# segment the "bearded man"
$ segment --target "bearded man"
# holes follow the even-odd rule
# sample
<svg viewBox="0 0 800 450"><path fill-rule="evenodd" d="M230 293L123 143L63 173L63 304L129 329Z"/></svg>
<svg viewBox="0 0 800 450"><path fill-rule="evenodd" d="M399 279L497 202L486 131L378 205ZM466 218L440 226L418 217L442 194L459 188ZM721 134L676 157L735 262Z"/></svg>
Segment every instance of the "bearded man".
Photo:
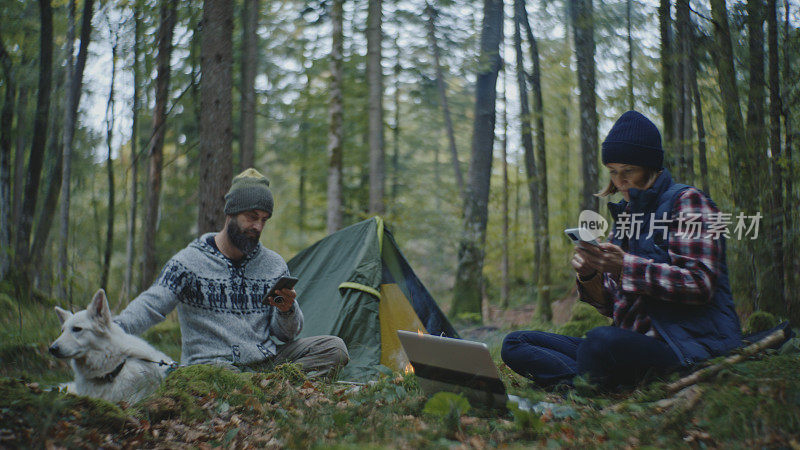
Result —
<svg viewBox="0 0 800 450"><path fill-rule="evenodd" d="M332 374L350 360L344 341L335 336L316 336L297 339L303 325L303 317L293 288L276 291L276 296L266 297L270 289L282 277L290 275L284 258L260 244L261 233L272 215L274 202L268 179L251 167L235 177L225 199L226 220L223 229L216 233L208 233L195 240L169 260L152 286L135 298L115 320L127 333L140 334L163 319L176 307L182 335L182 365L214 364L245 371L263 371L285 362L296 362L312 377ZM272 340L273 336L283 342L278 344ZM283 297L283 301L275 302L277 296Z"/></svg>

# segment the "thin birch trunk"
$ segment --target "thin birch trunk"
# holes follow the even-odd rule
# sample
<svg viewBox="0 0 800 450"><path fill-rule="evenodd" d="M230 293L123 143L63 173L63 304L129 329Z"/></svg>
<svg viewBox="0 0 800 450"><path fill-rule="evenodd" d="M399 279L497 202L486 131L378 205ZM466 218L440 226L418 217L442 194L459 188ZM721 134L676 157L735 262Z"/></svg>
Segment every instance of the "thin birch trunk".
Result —
<svg viewBox="0 0 800 450"><path fill-rule="evenodd" d="M632 27L632 19L631 15L632 11L632 0L626 0L626 11L627 41L628 49L627 53L628 89L628 110L634 110L635 108L633 62L633 50Z"/></svg>
<svg viewBox="0 0 800 450"><path fill-rule="evenodd" d="M381 66L382 58L382 0L368 0L367 34L367 62L366 73L368 88L368 139L370 160L369 169L369 208L370 214L382 215L385 211L384 193L385 185L385 155L383 131L383 79Z"/></svg>
<svg viewBox="0 0 800 450"><path fill-rule="evenodd" d="M10 263L11 238L10 234L11 204L11 151L12 144L11 135L13 120L13 112L15 108L16 82L13 72L11 60L0 38L0 63L2 67L4 78L4 99L2 111L0 115L0 282L4 279Z"/></svg>
<svg viewBox="0 0 800 450"><path fill-rule="evenodd" d="M160 196L162 184L163 148L166 131L166 114L169 97L169 87L171 70L170 62L172 50L172 42L177 12L177 0L169 0L162 3L160 7L160 23L158 33L158 47L155 108L154 107L152 130L146 151L149 156L148 183L147 191L147 206L145 211L143 235L143 265L140 290L146 289L154 280L158 270L155 252L155 244L158 225Z"/></svg>
<svg viewBox="0 0 800 450"><path fill-rule="evenodd" d="M142 5L141 0L135 0L134 5L134 31L133 54L133 89L131 137L130 141L131 153L131 179L130 188L131 194L129 218L127 227L126 248L126 260L122 294L121 298L126 302L130 300L134 289L133 272L135 261L136 236L138 205L139 132L138 122L141 100L139 56L141 52L140 43L142 32Z"/></svg>
<svg viewBox="0 0 800 450"><path fill-rule="evenodd" d="M14 158L13 189L11 228L9 229L12 242L16 240L17 232L19 228L19 224L21 209L25 170L25 158L26 138L28 134L29 126L29 121L27 115L28 93L28 89L26 85L22 84L19 89L17 104L16 143ZM24 68L24 62L19 66Z"/></svg>
<svg viewBox="0 0 800 450"><path fill-rule="evenodd" d="M576 55L580 110L580 133L583 188L581 199L581 209L598 211L598 202L594 194L597 190L599 177L598 168L598 153L599 149L597 128L598 120L596 108L596 96L594 22L592 0L575 0L570 3Z"/></svg>
<svg viewBox="0 0 800 450"><path fill-rule="evenodd" d="M781 283L780 292L783 296L783 304L782 309L788 314L792 308L786 285L789 280L786 276L786 271L788 260L785 253L785 237L783 230L790 230L790 223L784 222L786 204L784 198L784 189L783 157L781 147L781 97L780 86L777 12L776 0L767 0L766 16L768 29L768 66L769 88L769 146L771 154L771 167L773 184L769 200L770 206L770 217L775 225L771 232L773 239L771 243L774 257L776 273L775 278Z"/></svg>
<svg viewBox="0 0 800 450"><path fill-rule="evenodd" d="M552 310L550 304L550 290L551 278L550 269L549 220L546 145L544 121L544 113L540 64L538 48L538 44L532 32L525 7L525 0L519 0L521 4L521 21L525 28L533 65L531 76L531 84L533 96L533 113L532 120L535 124L534 130L536 138L536 181L538 197L534 214L539 216L538 225L535 234L537 277L537 315L548 322L552 317Z"/></svg>
<svg viewBox="0 0 800 450"><path fill-rule="evenodd" d="M39 0L40 22L40 63L36 112L34 119L33 136L20 218L20 229L16 241L15 264L25 279L22 283L26 291L20 299L27 297L30 290L28 283L31 279L29 263L29 249L32 223L36 207L45 150L50 104L52 80L53 34L52 8L49 0Z"/></svg>
<svg viewBox="0 0 800 450"><path fill-rule="evenodd" d="M691 68L690 76L695 115L698 143L699 164L701 187L707 194L711 195L708 172L706 137L701 98L697 80L698 64L697 57L694 44L692 45L690 58ZM693 41L697 42L697 37L693 30ZM693 26L692 30L696 29Z"/></svg>
<svg viewBox="0 0 800 450"><path fill-rule="evenodd" d="M658 11L661 48L660 60L661 64L662 106L662 115L663 125L662 129L664 140L664 147L670 149L674 149L674 122L675 94L673 84L673 60L672 37L671 14L671 5L670 0L660 0Z"/></svg>
<svg viewBox="0 0 800 450"><path fill-rule="evenodd" d="M72 150L77 118L77 113L81 98L83 74L86 63L92 27L93 8L94 0L85 0L84 4L80 38L80 45L78 55L73 68L71 64L71 45L70 48L70 56L68 57L70 78L67 88L67 95L64 127L63 132L63 167L61 183L61 199L59 245L59 293L63 298L67 298L68 292L67 284L69 283L67 250L69 241L69 214L71 199L70 185L71 181L71 168Z"/></svg>
<svg viewBox="0 0 800 450"><path fill-rule="evenodd" d="M242 28L241 77L241 113L240 160L239 168L243 170L254 165L256 131L256 103L255 80L258 68L257 47L257 34L259 11L259 0L244 0L242 14Z"/></svg>
<svg viewBox="0 0 800 450"><path fill-rule="evenodd" d="M392 131L392 180L390 197L392 206L396 204L400 186L400 110L401 106L400 93L400 77L402 72L402 68L400 61L401 50L399 46L397 37L395 37L394 43L396 54L396 61L394 67L394 91L393 95L394 109L394 113Z"/></svg>
<svg viewBox="0 0 800 450"><path fill-rule="evenodd" d="M331 72L330 85L330 96L328 112L329 125L327 151L328 163L327 196L327 231L329 235L342 228L342 181L343 159L343 93L342 89L343 79L343 0L333 0L331 11L332 31L332 46L330 56L330 68Z"/></svg>
<svg viewBox="0 0 800 450"><path fill-rule="evenodd" d="M502 176L502 245L501 268L501 281L500 302L502 310L508 309L510 292L509 259L509 186L508 163L508 117L507 84L506 77L507 71L504 66L502 74L502 121L503 125L502 129L501 148Z"/></svg>
<svg viewBox="0 0 800 450"><path fill-rule="evenodd" d="M100 286L108 293L109 284L108 284L113 247L114 225L115 201L115 184L112 153L113 130L115 121L114 108L115 103L114 98L118 36L114 35L111 56L112 60L110 85L106 111L106 133L107 155L106 166L107 172L108 188L107 223L105 248Z"/></svg>
<svg viewBox="0 0 800 450"><path fill-rule="evenodd" d="M446 90L446 86L440 60L440 50L436 33L436 19L438 12L430 3L426 2L425 12L427 16L427 28L429 44L432 50L436 75L436 83L439 99L441 104L447 138L458 191L463 196L464 194L464 183L454 134L454 130Z"/></svg>
<svg viewBox="0 0 800 450"><path fill-rule="evenodd" d="M789 307L787 313L794 323L800 322L800 252L796 251L798 240L796 236L785 240L786 247L785 254L788 259L786 270L789 280L785 288L788 294ZM783 55L783 92L788 94L794 76L792 69L793 55L797 54L790 47L791 40L787 38L790 34L790 4L788 0L784 0L784 17L783 26L784 30ZM785 159L788 169L787 173L796 173L793 157L794 131L790 106L791 102L783 103L784 139ZM785 176L786 205L796 205L800 202L794 187L793 177ZM794 230L798 228L797 208L788 208L784 208L784 220L788 229Z"/></svg>

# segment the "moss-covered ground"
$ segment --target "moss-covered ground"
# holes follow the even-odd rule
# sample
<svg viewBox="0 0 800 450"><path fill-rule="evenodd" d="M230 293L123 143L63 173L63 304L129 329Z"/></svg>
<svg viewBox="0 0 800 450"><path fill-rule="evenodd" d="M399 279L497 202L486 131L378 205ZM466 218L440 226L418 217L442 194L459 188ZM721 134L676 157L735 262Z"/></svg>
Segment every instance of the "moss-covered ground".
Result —
<svg viewBox="0 0 800 450"><path fill-rule="evenodd" d="M156 393L136 405L116 404L61 393L56 384L71 379L70 367L47 355L47 343L56 337L59 327L47 308L40 311L43 317L25 319L21 328L13 313L2 319L6 331L0 346L0 448L215 448L491 448L498 447L641 448L800 448L800 346L795 339L778 351L771 350L725 368L715 376L692 387L677 397L666 392L667 378L621 392L601 393L585 382L571 390L543 391L510 371L498 360L501 376L510 392L545 407L537 412L487 410L451 397L428 398L421 392L414 374L386 373L376 381L360 386L323 380L308 380L294 365L283 365L268 373L237 373L211 366L185 367L171 373ZM150 342L176 358L180 348L177 324L168 321L145 336ZM486 339L494 349L506 330L495 330ZM38 330L26 332L27 321ZM37 313L32 306L25 314ZM572 319L582 321L579 313Z"/></svg>

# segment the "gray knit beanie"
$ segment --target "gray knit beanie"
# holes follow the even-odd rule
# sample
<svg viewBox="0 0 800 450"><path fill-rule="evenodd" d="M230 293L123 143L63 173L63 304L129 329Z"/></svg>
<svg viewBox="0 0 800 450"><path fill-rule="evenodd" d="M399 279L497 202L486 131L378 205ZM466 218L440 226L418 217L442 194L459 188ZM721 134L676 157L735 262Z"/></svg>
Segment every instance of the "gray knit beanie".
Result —
<svg viewBox="0 0 800 450"><path fill-rule="evenodd" d="M271 215L273 211L274 202L272 194L269 188L269 180L256 170L252 168L249 168L233 178L231 188L225 196L226 201L224 210L226 215L235 215L243 211L256 210L266 211Z"/></svg>

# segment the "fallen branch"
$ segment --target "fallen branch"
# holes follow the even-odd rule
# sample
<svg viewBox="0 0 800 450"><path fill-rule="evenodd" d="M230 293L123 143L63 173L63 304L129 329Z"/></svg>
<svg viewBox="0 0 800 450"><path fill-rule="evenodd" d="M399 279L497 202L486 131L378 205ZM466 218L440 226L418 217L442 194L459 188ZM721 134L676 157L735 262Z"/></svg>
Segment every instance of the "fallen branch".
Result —
<svg viewBox="0 0 800 450"><path fill-rule="evenodd" d="M744 348L738 354L730 356L721 362L704 368L693 373L670 384L666 388L667 393L673 393L679 391L684 388L695 384L717 373L724 368L741 361L748 357L784 340L785 337L783 328L774 332L763 339Z"/></svg>
<svg viewBox="0 0 800 450"><path fill-rule="evenodd" d="M671 398L663 399L655 403L654 406L662 410L668 409L679 404L684 405L684 409L687 410L692 409L698 402L702 396L703 390L698 386L694 385L683 389Z"/></svg>

